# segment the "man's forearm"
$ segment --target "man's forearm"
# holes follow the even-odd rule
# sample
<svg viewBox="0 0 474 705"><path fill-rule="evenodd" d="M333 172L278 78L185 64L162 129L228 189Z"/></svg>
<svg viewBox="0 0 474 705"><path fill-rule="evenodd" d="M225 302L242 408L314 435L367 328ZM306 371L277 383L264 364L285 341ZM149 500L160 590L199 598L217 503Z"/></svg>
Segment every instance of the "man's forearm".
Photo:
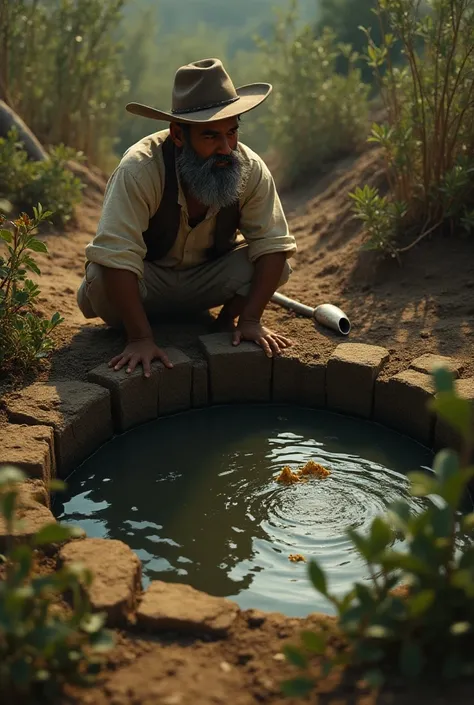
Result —
<svg viewBox="0 0 474 705"><path fill-rule="evenodd" d="M260 320L266 307L276 290L281 279L287 257L285 252L265 254L258 258L255 264L255 269L250 291L241 313L240 320Z"/></svg>
<svg viewBox="0 0 474 705"><path fill-rule="evenodd" d="M137 275L128 270L117 269L104 267L105 284L107 296L114 307L117 311L123 323L129 340L135 340L153 337L151 328L142 303L140 295Z"/></svg>

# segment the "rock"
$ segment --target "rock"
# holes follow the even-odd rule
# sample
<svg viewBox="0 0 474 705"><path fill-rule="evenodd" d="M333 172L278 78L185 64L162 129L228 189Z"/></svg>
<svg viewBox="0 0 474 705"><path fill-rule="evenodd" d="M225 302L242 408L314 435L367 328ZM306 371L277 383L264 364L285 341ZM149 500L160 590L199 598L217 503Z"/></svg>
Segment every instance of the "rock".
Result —
<svg viewBox="0 0 474 705"><path fill-rule="evenodd" d="M32 426L21 424L9 424L0 428L0 465L5 464L17 466L26 472L29 476L39 478L46 482L56 475L56 468L54 450L54 436L53 429L48 426Z"/></svg>
<svg viewBox="0 0 474 705"><path fill-rule="evenodd" d="M380 371L389 358L389 351L382 347L355 343L342 343L336 348L328 362L326 375L327 401L328 409L365 418L371 418L373 409L374 384Z"/></svg>
<svg viewBox="0 0 474 705"><path fill-rule="evenodd" d="M193 408L206 407L209 403L209 387L208 364L203 360L194 360L192 367L192 398L191 403Z"/></svg>
<svg viewBox="0 0 474 705"><path fill-rule="evenodd" d="M15 516L16 526L11 534L7 531L7 527L3 517L0 517L0 550L4 551L6 547L8 540L12 538L17 542L28 541L41 529L45 526L56 522L55 518L48 507L49 501L49 495L42 481L38 480L33 480L21 483L18 489L17 509Z"/></svg>
<svg viewBox="0 0 474 705"><path fill-rule="evenodd" d="M435 447L438 451L443 448L450 448L459 451L461 450L463 443L458 432L453 429L448 423L437 416L435 428ZM456 392L460 397L469 401L474 405L474 378L468 378L455 381Z"/></svg>
<svg viewBox="0 0 474 705"><path fill-rule="evenodd" d="M428 408L428 401L433 398L434 387L431 376L412 370L407 370L385 380L377 380L375 388L374 420L382 424L406 434L428 446L432 445L433 440L434 418Z"/></svg>
<svg viewBox="0 0 474 705"><path fill-rule="evenodd" d="M463 365L460 361L453 358L440 355L430 354L426 354L417 358L410 364L410 368L425 374L431 374L435 366L442 365L450 370L457 379L463 371Z"/></svg>
<svg viewBox="0 0 474 705"><path fill-rule="evenodd" d="M141 601L137 611L137 622L140 627L153 631L163 631L174 630L182 632L206 633L223 636L227 633L239 612L238 605L224 598L215 597L196 590L189 585L181 584L170 584L159 581L153 581L148 588Z"/></svg>
<svg viewBox="0 0 474 705"><path fill-rule="evenodd" d="M64 477L113 435L110 398L109 392L97 385L78 381L59 381L55 383L35 383L17 392L10 394L5 401L5 407L9 420L14 423L23 423L40 426L47 425L54 429L55 446L58 476Z"/></svg>
<svg viewBox="0 0 474 705"><path fill-rule="evenodd" d="M205 352L209 368L211 398L213 404L239 402L269 402L271 393L272 359L267 357L261 348L251 342L243 342L236 346L232 345L230 333L216 333L208 335L200 336L199 340Z"/></svg>
<svg viewBox="0 0 474 705"><path fill-rule="evenodd" d="M319 408L324 407L326 402L326 366L321 362L304 363L296 356L292 355L291 351L285 351L284 355L275 358L273 366L273 379L272 400L276 402L293 403L305 406Z"/></svg>
<svg viewBox="0 0 474 705"><path fill-rule="evenodd" d="M109 626L123 625L133 612L136 606L138 595L141 589L141 564L137 556L126 544L117 540L94 538L88 538L70 543L61 549L59 556L60 562L66 565L77 562L82 564L92 572L94 577L89 594L92 607L94 611L106 611Z"/></svg>

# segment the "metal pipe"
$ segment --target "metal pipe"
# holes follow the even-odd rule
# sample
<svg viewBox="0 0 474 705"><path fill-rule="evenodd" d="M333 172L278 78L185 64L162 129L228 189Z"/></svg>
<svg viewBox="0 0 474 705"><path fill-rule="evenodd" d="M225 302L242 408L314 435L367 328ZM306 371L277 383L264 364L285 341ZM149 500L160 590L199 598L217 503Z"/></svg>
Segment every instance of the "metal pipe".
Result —
<svg viewBox="0 0 474 705"><path fill-rule="evenodd" d="M293 311L307 317L313 318L322 325L338 332L343 335L348 335L351 329L351 324L345 313L339 308L331 304L323 304L313 308L276 292L272 297L272 301L285 308Z"/></svg>

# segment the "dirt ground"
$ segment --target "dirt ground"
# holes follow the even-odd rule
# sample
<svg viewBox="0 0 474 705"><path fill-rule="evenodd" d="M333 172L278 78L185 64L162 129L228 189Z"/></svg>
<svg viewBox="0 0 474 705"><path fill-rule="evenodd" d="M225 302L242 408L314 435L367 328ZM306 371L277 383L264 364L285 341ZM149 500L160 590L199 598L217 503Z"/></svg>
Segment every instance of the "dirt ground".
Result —
<svg viewBox="0 0 474 705"><path fill-rule="evenodd" d="M454 356L464 362L463 376L474 375L474 240L460 236L434 238L414 248L398 263L358 252L363 238L359 225L352 217L347 193L358 185L383 182L378 152L372 150L339 164L322 178L282 197L299 250L293 263L294 272L283 292L313 306L327 302L340 306L351 319L352 331L348 340L271 304L265 315L266 324L292 337L300 358L327 360L337 344L346 340L387 346L391 355L385 376L401 370L417 356L428 352ZM285 641L296 641L300 629L325 626L327 619L315 616L300 621L277 615L260 616L247 612L240 615L227 640L215 641L197 638L180 639L174 634L152 639L131 632L118 634L119 642L102 681L86 693L70 692L68 702L119 705L206 705L222 703L245 705L299 702L282 698L278 682L296 672L277 655ZM76 306L75 294L84 270L84 248L93 236L100 209L104 179L99 173L89 174L85 200L76 225L63 234L48 235L49 255L38 257L42 271L40 308L49 315L57 310L66 318L57 333L58 349L38 377L42 379L85 379L88 371L120 351L123 340L118 333L108 330L98 321L85 321ZM398 703L472 703L472 686L460 687L456 693L406 691L394 685L389 691L375 696L359 688L354 674L337 674L322 679L308 702L341 704ZM203 316L200 320L166 322L156 328L157 344L181 346L191 357L201 356L195 338L209 330L211 318Z"/></svg>

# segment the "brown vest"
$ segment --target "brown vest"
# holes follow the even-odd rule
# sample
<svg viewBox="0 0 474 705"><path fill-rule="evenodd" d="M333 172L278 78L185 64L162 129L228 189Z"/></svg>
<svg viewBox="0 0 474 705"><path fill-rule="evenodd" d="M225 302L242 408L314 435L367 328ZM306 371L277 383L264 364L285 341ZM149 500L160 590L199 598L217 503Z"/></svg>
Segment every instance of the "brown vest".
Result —
<svg viewBox="0 0 474 705"><path fill-rule="evenodd" d="M175 162L175 145L168 135L162 146L165 169L165 184L159 208L150 220L148 228L143 234L144 241L147 248L145 260L154 261L163 258L170 250L176 241L180 224L180 215L181 207L178 202L178 183ZM211 259L222 256L234 248L236 244L236 232L239 226L240 218L240 205L238 201L220 210L216 216L216 225L214 235L214 245L208 249L208 258Z"/></svg>

